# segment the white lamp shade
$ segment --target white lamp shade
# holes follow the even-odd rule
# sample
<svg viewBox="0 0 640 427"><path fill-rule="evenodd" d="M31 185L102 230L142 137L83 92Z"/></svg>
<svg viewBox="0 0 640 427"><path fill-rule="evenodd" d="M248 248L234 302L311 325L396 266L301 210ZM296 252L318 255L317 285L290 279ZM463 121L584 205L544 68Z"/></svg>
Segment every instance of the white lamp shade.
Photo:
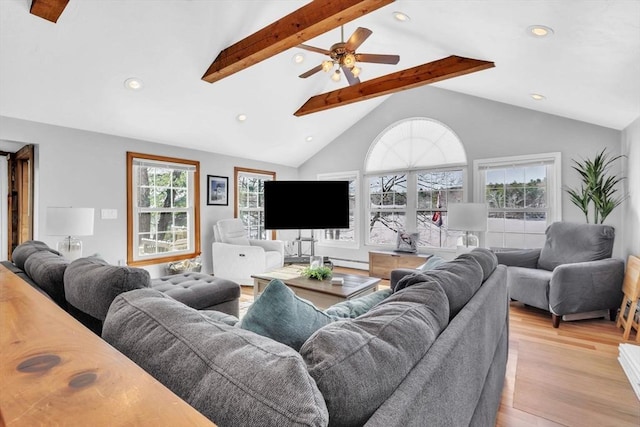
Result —
<svg viewBox="0 0 640 427"><path fill-rule="evenodd" d="M447 210L447 216L448 220L447 224L449 229L453 230L470 231L487 231L488 205L484 203L456 203L454 204L449 204Z"/></svg>
<svg viewBox="0 0 640 427"><path fill-rule="evenodd" d="M47 208L46 229L47 235L58 236L78 236L93 235L94 221L94 208L49 207Z"/></svg>

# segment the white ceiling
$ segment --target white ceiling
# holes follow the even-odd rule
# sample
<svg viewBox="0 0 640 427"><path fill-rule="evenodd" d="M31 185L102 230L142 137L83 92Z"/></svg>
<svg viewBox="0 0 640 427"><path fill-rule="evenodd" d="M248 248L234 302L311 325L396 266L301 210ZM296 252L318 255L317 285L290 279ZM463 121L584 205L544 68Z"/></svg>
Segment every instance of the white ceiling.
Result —
<svg viewBox="0 0 640 427"><path fill-rule="evenodd" d="M347 85L334 83L322 72L303 80L296 76L320 63L324 56L294 48L211 85L200 79L219 51L309 2L302 0L272 1L230 0L71 0L56 25L28 13L31 0L0 0L0 115L283 164L297 167L384 101L381 97L298 118L292 115L309 97ZM358 52L400 54L399 65L362 64L361 81L455 54L495 62L496 68L436 83L438 87L622 130L640 115L640 0L448 1L401 0L345 25L345 39L360 25L374 31ZM327 49L341 38L339 28L306 43ZM539 40L526 34L527 26L541 24L554 28L554 36ZM143 79L143 89L136 92L125 89L123 82L130 77ZM392 11L404 11L412 20L404 24L393 20ZM303 51L307 59L302 65L293 64L294 53ZM530 93L544 94L547 100L533 101ZM243 124L235 119L240 112L249 116Z"/></svg>

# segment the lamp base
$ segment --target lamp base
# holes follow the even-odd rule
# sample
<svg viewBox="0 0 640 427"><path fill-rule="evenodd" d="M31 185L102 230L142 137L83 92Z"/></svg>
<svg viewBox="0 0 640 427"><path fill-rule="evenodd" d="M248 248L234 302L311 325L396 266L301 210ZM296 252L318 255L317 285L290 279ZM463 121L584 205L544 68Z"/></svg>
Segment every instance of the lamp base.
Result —
<svg viewBox="0 0 640 427"><path fill-rule="evenodd" d="M67 236L64 240L57 242L57 251L61 253L64 257L70 261L72 261L81 257L82 257L82 242L78 239L71 236Z"/></svg>

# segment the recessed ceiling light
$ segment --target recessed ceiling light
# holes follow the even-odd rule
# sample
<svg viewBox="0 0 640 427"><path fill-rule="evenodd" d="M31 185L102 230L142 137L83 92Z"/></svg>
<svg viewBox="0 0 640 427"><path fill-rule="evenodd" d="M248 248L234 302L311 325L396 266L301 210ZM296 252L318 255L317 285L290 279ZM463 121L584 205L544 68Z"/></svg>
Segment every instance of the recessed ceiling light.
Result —
<svg viewBox="0 0 640 427"><path fill-rule="evenodd" d="M136 78L129 78L125 80L124 84L127 89L134 90L140 90L142 87L142 82L140 79Z"/></svg>
<svg viewBox="0 0 640 427"><path fill-rule="evenodd" d="M292 59L294 63L299 64L304 62L305 58L304 54L300 52L294 55Z"/></svg>
<svg viewBox="0 0 640 427"><path fill-rule="evenodd" d="M404 13L399 11L395 11L394 13L393 11L393 15L396 20L402 22L406 22L410 21L410 17Z"/></svg>
<svg viewBox="0 0 640 427"><path fill-rule="evenodd" d="M242 122L246 121L247 117L247 115L245 114L238 114L236 118L237 118L238 121Z"/></svg>
<svg viewBox="0 0 640 427"><path fill-rule="evenodd" d="M307 142L311 142L313 140L313 136L307 136L306 139Z"/></svg>
<svg viewBox="0 0 640 427"><path fill-rule="evenodd" d="M532 25L534 26L529 26L527 29L528 34L532 36L537 38L541 38L549 36L554 34L554 32L552 28L546 26L540 25Z"/></svg>
<svg viewBox="0 0 640 427"><path fill-rule="evenodd" d="M535 93L531 93L533 94L530 94L531 98L538 101L543 100L547 99L546 98L545 96L540 94Z"/></svg>

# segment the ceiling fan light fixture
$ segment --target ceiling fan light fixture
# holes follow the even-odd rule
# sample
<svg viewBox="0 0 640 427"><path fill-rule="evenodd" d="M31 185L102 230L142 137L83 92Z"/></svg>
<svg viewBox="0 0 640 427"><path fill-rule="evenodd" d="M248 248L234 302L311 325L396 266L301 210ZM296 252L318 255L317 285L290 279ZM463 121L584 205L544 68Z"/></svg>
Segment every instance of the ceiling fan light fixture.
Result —
<svg viewBox="0 0 640 427"><path fill-rule="evenodd" d="M355 66L356 62L356 56L352 53L346 53L342 59L342 61L343 65L349 68L353 68Z"/></svg>
<svg viewBox="0 0 640 427"><path fill-rule="evenodd" d="M339 82L341 79L341 77L339 69L336 69L334 73L331 76L331 80L333 80L335 82Z"/></svg>
<svg viewBox="0 0 640 427"><path fill-rule="evenodd" d="M530 36L537 38L542 38L553 35L555 31L551 28L543 25L532 25L527 28L527 31Z"/></svg>
<svg viewBox="0 0 640 427"><path fill-rule="evenodd" d="M322 70L325 72L329 72L333 67L333 62L329 60L326 60L322 62Z"/></svg>
<svg viewBox="0 0 640 427"><path fill-rule="evenodd" d="M358 78L362 70L359 67L355 66L352 69L351 67L351 71L354 77Z"/></svg>

